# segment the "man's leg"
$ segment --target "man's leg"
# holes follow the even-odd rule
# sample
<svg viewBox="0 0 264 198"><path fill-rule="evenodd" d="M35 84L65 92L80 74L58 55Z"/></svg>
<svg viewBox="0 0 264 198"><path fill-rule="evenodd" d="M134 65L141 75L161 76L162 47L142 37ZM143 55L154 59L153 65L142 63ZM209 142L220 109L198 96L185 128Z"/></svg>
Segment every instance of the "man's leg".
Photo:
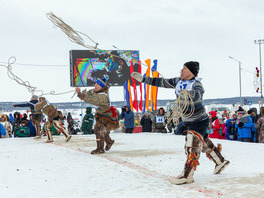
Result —
<svg viewBox="0 0 264 198"><path fill-rule="evenodd" d="M105 135L105 139L106 145L105 149L106 151L110 150L111 147L114 143L114 139L113 141L110 137L110 131L107 131Z"/></svg>
<svg viewBox="0 0 264 198"><path fill-rule="evenodd" d="M185 164L184 167L182 174L172 181L170 182L173 184L181 185L182 184L190 183L194 182L193 177L194 172L199 164L199 159L203 142L203 138L201 135L194 131L188 131L187 133L185 147L185 154L187 155L187 159Z"/></svg>
<svg viewBox="0 0 264 198"><path fill-rule="evenodd" d="M53 142L53 137L52 139L51 131L52 123L49 121L47 121L45 125L45 130L48 138L46 142L47 143Z"/></svg>
<svg viewBox="0 0 264 198"><path fill-rule="evenodd" d="M41 138L41 128L40 124L42 120L42 117L44 116L40 115L34 115L33 113L33 125L35 126L36 130L36 135L35 139Z"/></svg>
<svg viewBox="0 0 264 198"><path fill-rule="evenodd" d="M230 162L227 160L225 160L221 153L219 148L214 145L212 141L208 138L204 141L203 153L204 152L206 153L208 158L213 160L215 164L215 168L213 173L216 174L220 174L224 169Z"/></svg>
<svg viewBox="0 0 264 198"><path fill-rule="evenodd" d="M65 142L68 142L71 138L72 136L67 133L66 130L62 127L64 126L61 126L60 122L57 120L53 120L52 123L57 131L59 131L66 137Z"/></svg>
<svg viewBox="0 0 264 198"><path fill-rule="evenodd" d="M97 121L94 127L94 132L96 136L96 138L97 148L90 153L93 154L98 154L105 153L104 148L104 141L105 135L107 132L106 127L101 123Z"/></svg>

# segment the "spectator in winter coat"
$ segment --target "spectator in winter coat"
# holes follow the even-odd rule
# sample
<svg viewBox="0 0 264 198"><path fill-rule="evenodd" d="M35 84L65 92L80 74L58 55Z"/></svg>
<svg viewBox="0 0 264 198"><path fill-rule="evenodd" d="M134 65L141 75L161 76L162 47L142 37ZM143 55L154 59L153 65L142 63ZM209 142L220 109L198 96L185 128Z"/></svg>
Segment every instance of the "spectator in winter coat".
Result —
<svg viewBox="0 0 264 198"><path fill-rule="evenodd" d="M226 129L225 122L225 118L224 118L220 115L218 118L220 126L219 135L219 139L226 139Z"/></svg>
<svg viewBox="0 0 264 198"><path fill-rule="evenodd" d="M30 101L26 103L12 105L15 107L29 107L33 115L33 120L32 124L35 126L36 130L36 137L34 138L40 138L40 134L41 128L40 124L43 116L42 112L40 112L36 113L34 109L36 104L38 103L38 96L36 95L34 95L32 96Z"/></svg>
<svg viewBox="0 0 264 198"><path fill-rule="evenodd" d="M15 128L15 137L30 137L30 130L27 126L28 122L27 120L23 120L21 123L21 126L19 128Z"/></svg>
<svg viewBox="0 0 264 198"><path fill-rule="evenodd" d="M2 124L0 122L0 138L2 138L6 137L6 131Z"/></svg>
<svg viewBox="0 0 264 198"><path fill-rule="evenodd" d="M255 142L256 140L256 131L255 124L257 120L257 110L256 108L252 108L250 109L249 109L247 113L249 114L252 120L253 124L253 126L251 128L251 138L250 142Z"/></svg>
<svg viewBox="0 0 264 198"><path fill-rule="evenodd" d="M216 115L217 115L216 112L217 111L210 111L209 114L209 120L210 118L209 127L209 138L215 138L220 139L220 133L219 135L220 128L220 124L218 119Z"/></svg>
<svg viewBox="0 0 264 198"><path fill-rule="evenodd" d="M124 119L125 129L126 127L126 133L133 133L133 132L135 125L134 118L134 114L132 110L131 112L130 106L126 106L122 108L122 112L120 116L121 119Z"/></svg>
<svg viewBox="0 0 264 198"><path fill-rule="evenodd" d="M142 132L152 132L152 121L148 112L146 112L142 117L140 121L140 125L142 126Z"/></svg>
<svg viewBox="0 0 264 198"><path fill-rule="evenodd" d="M256 130L257 130L259 135L258 136L259 140L258 138L257 142L262 143L264 143L264 108L262 108L260 114L261 115L262 115L257 121L255 125Z"/></svg>
<svg viewBox="0 0 264 198"><path fill-rule="evenodd" d="M12 124L8 121L7 122L7 118L6 115L2 114L1 117L1 123L5 129L6 133L6 136L4 137L12 137L12 132L13 128Z"/></svg>
<svg viewBox="0 0 264 198"><path fill-rule="evenodd" d="M251 136L251 129L254 123L252 121L251 117L247 114L244 115L244 111L241 106L240 108L239 106L238 113L238 118L235 127L237 128L238 132L238 140L244 142L250 142Z"/></svg>
<svg viewBox="0 0 264 198"><path fill-rule="evenodd" d="M93 132L92 128L93 130L93 127L94 117L92 113L92 109L91 107L87 107L86 109L86 113L82 121L81 130L82 130L84 134L92 134Z"/></svg>
<svg viewBox="0 0 264 198"><path fill-rule="evenodd" d="M72 119L73 119L71 114L72 113L68 112L67 117L67 123L69 124Z"/></svg>
<svg viewBox="0 0 264 198"><path fill-rule="evenodd" d="M30 120L27 119L27 114L23 114L21 120L23 121L21 122L26 121L27 125L25 126L28 127L30 130L30 135L31 137L35 137L36 135L36 128L35 127Z"/></svg>
<svg viewBox="0 0 264 198"><path fill-rule="evenodd" d="M166 125L166 121L165 112L164 108L161 107L158 111L157 115L154 117L153 124L153 132L156 132L167 133L167 131L165 127Z"/></svg>
<svg viewBox="0 0 264 198"><path fill-rule="evenodd" d="M13 128L16 126L18 128L20 125L22 120L21 119L20 113L19 112L15 112L14 115Z"/></svg>
<svg viewBox="0 0 264 198"><path fill-rule="evenodd" d="M229 140L237 140L237 128L235 126L237 117L235 113L232 116L232 118L227 120L225 124L226 126L226 139Z"/></svg>
<svg viewBox="0 0 264 198"><path fill-rule="evenodd" d="M13 125L14 119L14 118L12 114L10 112L9 116L11 125L12 123Z"/></svg>

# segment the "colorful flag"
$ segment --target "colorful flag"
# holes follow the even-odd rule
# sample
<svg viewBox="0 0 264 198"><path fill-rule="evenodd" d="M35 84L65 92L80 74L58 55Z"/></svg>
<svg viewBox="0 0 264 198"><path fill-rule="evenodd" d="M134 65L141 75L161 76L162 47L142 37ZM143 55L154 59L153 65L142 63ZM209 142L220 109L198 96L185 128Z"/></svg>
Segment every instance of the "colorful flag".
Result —
<svg viewBox="0 0 264 198"><path fill-rule="evenodd" d="M146 85L146 95L145 99L146 107L147 111L149 111L149 93L150 89L149 91L150 85ZM146 77L150 76L150 64L151 60L150 59L146 59L148 60L145 60L146 65L147 63L148 68L146 72Z"/></svg>
<svg viewBox="0 0 264 198"><path fill-rule="evenodd" d="M140 88L140 96L139 109L140 110L142 111L142 82L139 82ZM141 61L138 61L139 67L138 71L141 75L142 71L140 70L142 70L141 65Z"/></svg>
<svg viewBox="0 0 264 198"><path fill-rule="evenodd" d="M156 112L157 108L157 97L158 87L154 86L151 86L151 107L152 111L155 110ZM152 78L157 78L159 77L159 73L157 71L157 60L155 60L157 59L153 60L153 64L154 64L151 70L152 70Z"/></svg>
<svg viewBox="0 0 264 198"><path fill-rule="evenodd" d="M137 93L136 82L134 78L132 77L131 76L132 82L132 86L134 91L134 95L133 106L134 107L137 112L138 110L138 106ZM132 74L134 70L133 65L133 60L131 60L130 63L131 64L130 67L130 74Z"/></svg>

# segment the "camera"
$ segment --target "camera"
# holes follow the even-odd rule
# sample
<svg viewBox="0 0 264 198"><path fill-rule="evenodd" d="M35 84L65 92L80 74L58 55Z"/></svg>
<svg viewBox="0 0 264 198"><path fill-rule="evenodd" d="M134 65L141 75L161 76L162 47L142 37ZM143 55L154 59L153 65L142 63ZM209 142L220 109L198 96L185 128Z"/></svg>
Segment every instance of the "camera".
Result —
<svg viewBox="0 0 264 198"><path fill-rule="evenodd" d="M124 106L121 108L122 112L125 112L126 110L126 106Z"/></svg>

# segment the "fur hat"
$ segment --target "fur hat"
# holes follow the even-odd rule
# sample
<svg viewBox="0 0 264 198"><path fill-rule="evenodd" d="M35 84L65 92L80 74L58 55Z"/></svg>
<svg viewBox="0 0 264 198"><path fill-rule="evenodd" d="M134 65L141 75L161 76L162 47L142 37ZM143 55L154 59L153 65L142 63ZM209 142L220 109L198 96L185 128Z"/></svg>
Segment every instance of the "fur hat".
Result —
<svg viewBox="0 0 264 198"><path fill-rule="evenodd" d="M98 78L96 82L98 84L103 88L107 86L106 78L101 78L103 79L99 78Z"/></svg>
<svg viewBox="0 0 264 198"><path fill-rule="evenodd" d="M193 61L189 61L191 62L186 62L184 65L192 72L195 77L198 75L199 71L199 62Z"/></svg>
<svg viewBox="0 0 264 198"><path fill-rule="evenodd" d="M38 100L38 96L37 95L33 95L32 98L32 100Z"/></svg>
<svg viewBox="0 0 264 198"><path fill-rule="evenodd" d="M7 121L7 118L5 114L3 114L1 115L1 119L4 118L4 121L3 122ZM2 120L1 121L2 121Z"/></svg>

